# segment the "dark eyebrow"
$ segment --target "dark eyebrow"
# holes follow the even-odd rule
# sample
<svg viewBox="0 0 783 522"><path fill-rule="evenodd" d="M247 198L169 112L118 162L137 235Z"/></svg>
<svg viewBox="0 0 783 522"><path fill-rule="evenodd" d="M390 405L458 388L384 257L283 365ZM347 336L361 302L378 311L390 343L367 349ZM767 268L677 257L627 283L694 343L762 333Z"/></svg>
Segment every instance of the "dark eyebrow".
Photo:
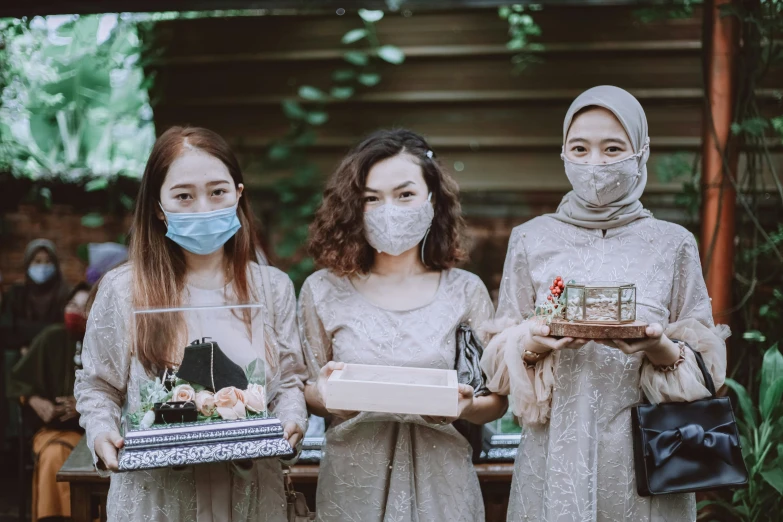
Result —
<svg viewBox="0 0 783 522"><path fill-rule="evenodd" d="M576 137L569 139L567 143L569 144L574 143L580 142L584 142L588 141L584 138L579 137Z"/></svg>
<svg viewBox="0 0 783 522"><path fill-rule="evenodd" d="M195 186L191 184L179 184L171 187L170 186L170 190L183 189L191 189ZM208 188L209 187L224 184L230 183L226 180L214 180L216 181L211 181L207 183Z"/></svg>
<svg viewBox="0 0 783 522"><path fill-rule="evenodd" d="M609 138L602 140L602 144L615 143L617 143L623 145L627 145L626 141L622 139L612 138Z"/></svg>
<svg viewBox="0 0 783 522"><path fill-rule="evenodd" d="M411 185L415 185L415 182L409 180L395 187L394 187L393 191L396 191L409 186ZM380 192L379 190L368 187L366 187L364 192L376 193Z"/></svg>

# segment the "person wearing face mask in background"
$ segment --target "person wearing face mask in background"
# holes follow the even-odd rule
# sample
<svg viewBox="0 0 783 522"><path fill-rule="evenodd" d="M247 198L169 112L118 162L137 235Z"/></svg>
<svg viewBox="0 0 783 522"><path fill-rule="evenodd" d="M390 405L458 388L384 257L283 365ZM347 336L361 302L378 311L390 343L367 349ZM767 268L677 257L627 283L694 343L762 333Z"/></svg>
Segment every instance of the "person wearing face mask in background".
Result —
<svg viewBox="0 0 783 522"><path fill-rule="evenodd" d="M29 426L42 426L35 434L33 441L33 452L35 456L35 469L33 479L33 521L42 520L52 521L70 517L70 496L68 483L56 483L56 474L83 434L78 422L73 391L75 370L80 364L80 354L86 326L86 305L91 287L86 283L80 283L72 291L65 308L64 323L49 326L36 336L26 354L13 368L8 388L10 397L18 397L25 406L24 411Z"/></svg>
<svg viewBox="0 0 783 522"><path fill-rule="evenodd" d="M0 438L0 449L15 433L18 415L17 406L6 399L6 382L12 367L28 348L33 339L49 325L63 322L63 311L70 289L62 277L54 243L46 239L36 239L27 245L24 256L25 281L12 285L3 296L0 311L0 346L2 350L0 361Z"/></svg>
<svg viewBox="0 0 783 522"><path fill-rule="evenodd" d="M302 388L306 375L296 324L294 285L282 271L258 264L252 211L244 194L243 176L237 159L223 138L208 129L173 127L158 137L144 171L133 220L128 262L104 275L91 309L82 354L83 369L76 372L75 395L87 444L100 474L118 470L118 450L124 445L120 432L121 413L139 408L139 387L182 362L185 347L199 332L216 340L227 357L243 368L260 357L265 357L267 406L270 412L281 420L287 441L295 447L306 430L306 407ZM282 468L277 458L112 474L107 503L107 520L174 522L182 521L235 522L283 522L287 520ZM259 303L261 316L228 313L193 325L192 316L163 320L154 318L160 314L139 314L134 320L133 309L168 308ZM269 323L263 348L252 343L250 325ZM274 311L266 307L265 291L270 293ZM263 289L265 279L271 288Z"/></svg>
<svg viewBox="0 0 783 522"><path fill-rule="evenodd" d="M322 269L306 279L299 298L299 325L310 377L305 392L310 411L329 421L319 475L316 503L318 521L476 522L485 520L482 497L467 440L450 424L456 419L326 410L324 398L326 382L333 371L348 363L450 369L455 367L456 330L460 323L468 323L478 332L494 312L485 284L475 275L452 267L465 258L460 241L464 227L456 184L441 167L423 137L406 130L380 131L363 140L342 162L330 180L311 229L309 249ZM460 385L459 417L479 425L501 417L507 407L506 400L494 394L474 398L471 386Z"/></svg>
<svg viewBox="0 0 783 522"><path fill-rule="evenodd" d="M510 238L495 323L497 334L488 345L481 362L493 391L513 396L514 412L525 424L510 494L508 521L618 521L697 520L693 493L640 498L636 491L631 429L631 408L645 395L652 403L695 400L709 396L693 353L681 341L700 352L718 388L724 381L726 364L725 341L729 328L713 324L711 305L701 271L698 249L693 235L678 225L655 219L639 200L647 181L646 163L650 152L646 116L639 102L628 92L608 85L584 91L572 104L565 118L563 156L566 174L574 189L564 197L556 213L536 218L514 229ZM553 279L560 275L565 281L623 281L637 284L637 317L648 324L646 339L630 342L547 337L550 328L529 318L547 299Z"/></svg>
<svg viewBox="0 0 783 522"><path fill-rule="evenodd" d="M13 285L2 298L2 314L0 314L0 341L5 349L18 351L28 347L33 338L47 326L62 321L63 311L70 289L62 277L54 243L46 239L36 239L27 245L24 256L25 282Z"/></svg>

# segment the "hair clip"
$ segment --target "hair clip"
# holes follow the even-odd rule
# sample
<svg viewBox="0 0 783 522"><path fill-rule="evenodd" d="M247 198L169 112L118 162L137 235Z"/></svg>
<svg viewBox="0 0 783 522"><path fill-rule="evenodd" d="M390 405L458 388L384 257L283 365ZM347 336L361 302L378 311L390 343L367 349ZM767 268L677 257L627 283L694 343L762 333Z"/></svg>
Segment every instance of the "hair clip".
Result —
<svg viewBox="0 0 783 522"><path fill-rule="evenodd" d="M432 159L433 155L433 151L432 150L428 150L426 153L426 156L431 159Z"/></svg>

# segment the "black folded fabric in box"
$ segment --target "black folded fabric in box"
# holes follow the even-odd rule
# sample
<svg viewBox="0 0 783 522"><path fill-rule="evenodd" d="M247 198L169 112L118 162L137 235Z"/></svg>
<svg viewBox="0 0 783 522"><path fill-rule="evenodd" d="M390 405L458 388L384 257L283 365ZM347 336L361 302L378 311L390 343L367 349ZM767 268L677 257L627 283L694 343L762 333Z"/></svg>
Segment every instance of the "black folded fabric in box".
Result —
<svg viewBox="0 0 783 522"><path fill-rule="evenodd" d="M217 342L203 342L186 346L182 362L177 372L177 377L191 383L195 383L215 392L223 388L232 386L242 390L247 389L248 381L244 371L241 367L229 359L222 351Z"/></svg>

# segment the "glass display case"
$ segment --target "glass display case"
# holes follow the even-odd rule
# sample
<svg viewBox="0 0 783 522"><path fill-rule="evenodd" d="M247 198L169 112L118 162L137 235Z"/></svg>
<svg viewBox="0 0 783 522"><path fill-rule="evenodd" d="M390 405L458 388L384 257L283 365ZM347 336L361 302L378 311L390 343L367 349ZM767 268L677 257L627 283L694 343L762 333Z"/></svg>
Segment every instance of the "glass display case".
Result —
<svg viewBox="0 0 783 522"><path fill-rule="evenodd" d="M267 412L267 383L276 378L276 365L267 364L266 329L261 304L222 305L142 310L133 313L133 349L137 354L152 350L179 364L160 369L155 378L142 379L136 388L130 386L121 425L125 444L119 455L119 471L126 471L266 457L285 457L293 455L293 450L284 437L281 422Z"/></svg>
<svg viewBox="0 0 783 522"><path fill-rule="evenodd" d="M571 283L566 284L564 293L565 305L565 317L566 321L598 324L621 324L634 322L636 318L636 289L634 284L630 283L604 282L596 282L587 284Z"/></svg>

